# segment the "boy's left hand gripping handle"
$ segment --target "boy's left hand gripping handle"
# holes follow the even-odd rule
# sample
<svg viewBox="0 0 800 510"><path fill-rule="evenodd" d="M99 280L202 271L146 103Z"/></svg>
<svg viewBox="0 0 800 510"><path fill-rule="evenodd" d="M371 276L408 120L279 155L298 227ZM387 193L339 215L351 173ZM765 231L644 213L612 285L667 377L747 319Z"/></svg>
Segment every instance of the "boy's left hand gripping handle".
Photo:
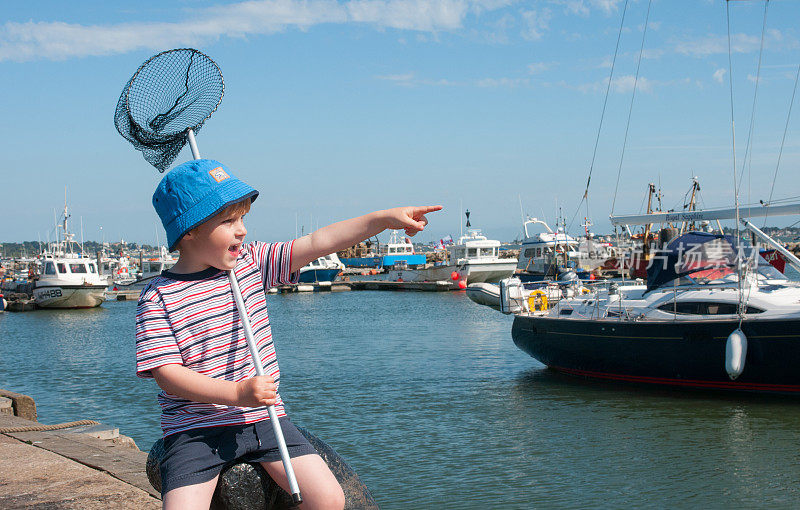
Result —
<svg viewBox="0 0 800 510"><path fill-rule="evenodd" d="M260 376L265 374L252 332L252 330L235 273L232 269L228 273L229 279L237 309L240 315L246 338L256 372ZM302 498L300 492L290 459L288 451L279 421L274 406L270 405L267 409L276 439L294 503L298 504L302 502Z"/></svg>

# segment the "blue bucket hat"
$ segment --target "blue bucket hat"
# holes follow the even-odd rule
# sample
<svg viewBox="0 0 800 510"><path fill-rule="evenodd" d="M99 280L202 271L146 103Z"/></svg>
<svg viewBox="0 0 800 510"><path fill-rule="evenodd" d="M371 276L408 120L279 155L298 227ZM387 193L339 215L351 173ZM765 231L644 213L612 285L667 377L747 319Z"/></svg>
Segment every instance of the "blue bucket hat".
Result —
<svg viewBox="0 0 800 510"><path fill-rule="evenodd" d="M152 201L166 231L169 251L173 251L180 240L186 233L215 215L228 206L248 198L254 201L258 195L258 191L236 178L227 167L215 160L201 159L187 162L175 167L163 177L154 194Z"/></svg>

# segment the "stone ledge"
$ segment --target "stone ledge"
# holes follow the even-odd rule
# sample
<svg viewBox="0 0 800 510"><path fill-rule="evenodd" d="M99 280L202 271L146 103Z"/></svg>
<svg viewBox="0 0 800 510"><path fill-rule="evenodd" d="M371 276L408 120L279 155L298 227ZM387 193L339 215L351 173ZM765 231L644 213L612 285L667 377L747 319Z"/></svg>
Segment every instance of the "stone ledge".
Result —
<svg viewBox="0 0 800 510"><path fill-rule="evenodd" d="M37 414L35 400L29 396L2 389L0 389L0 397L4 397L11 400L14 411L13 415L32 421L37 421Z"/></svg>
<svg viewBox="0 0 800 510"><path fill-rule="evenodd" d="M98 509L160 509L161 502L151 494L109 475L42 448L38 448L4 434L0 434L0 479L2 483L0 494L0 508L47 508L93 510Z"/></svg>
<svg viewBox="0 0 800 510"><path fill-rule="evenodd" d="M49 451L105 473L154 497L160 498L160 493L153 489L148 480L145 468L148 454L131 447L129 442L112 440L104 440L84 434L54 430L52 431L38 431L6 433L5 435L38 448ZM13 416L0 414L0 427L9 426L33 426L42 424Z"/></svg>

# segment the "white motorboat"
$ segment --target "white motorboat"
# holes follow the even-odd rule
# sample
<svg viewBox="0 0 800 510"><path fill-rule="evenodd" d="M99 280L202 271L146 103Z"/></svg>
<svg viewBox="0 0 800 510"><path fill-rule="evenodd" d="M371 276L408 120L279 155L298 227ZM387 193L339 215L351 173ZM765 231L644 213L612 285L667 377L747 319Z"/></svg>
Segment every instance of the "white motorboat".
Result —
<svg viewBox="0 0 800 510"><path fill-rule="evenodd" d="M457 243L447 247L447 263L437 265L430 264L423 268L394 270L389 272L389 279L415 282L422 281L452 281L454 286L465 288L468 284L484 282L488 283L497 282L511 275L517 267L517 260L510 258L500 258L500 242L496 240L489 240L477 229L469 229L466 235L461 236Z"/></svg>
<svg viewBox="0 0 800 510"><path fill-rule="evenodd" d="M67 227L68 211L65 203L62 223L63 239L50 244L40 257L41 271L35 278L32 291L35 302L40 308L92 308L98 306L104 301L107 284L106 279L100 276L95 261L74 251L74 234L69 233Z"/></svg>
<svg viewBox="0 0 800 510"><path fill-rule="evenodd" d="M487 239L479 229L470 229L470 211L465 212L467 218L466 222L467 232L459 237L458 242L447 246L447 261L443 263L427 264L423 268L411 269L401 269L389 272L389 279L415 282L426 281L451 281L454 288L464 288L473 283L489 283L498 282L514 273L517 266L517 260L512 258L500 258L500 241Z"/></svg>
<svg viewBox="0 0 800 510"><path fill-rule="evenodd" d="M144 256L140 255L139 271L135 276L135 280L126 283L122 280L114 281L114 289L120 291L133 291L142 290L151 280L160 275L162 272L171 268L177 263L178 259L173 257L164 246L160 246L159 257L144 258Z"/></svg>
<svg viewBox="0 0 800 510"><path fill-rule="evenodd" d="M579 294L589 292L586 288L581 285L578 279L569 282L539 282L520 284L520 290L519 299L524 300L527 308L535 313L544 313L562 298L571 298ZM474 283L467 286L466 291L467 297L476 303L500 310L501 306L501 291L499 285L488 283Z"/></svg>

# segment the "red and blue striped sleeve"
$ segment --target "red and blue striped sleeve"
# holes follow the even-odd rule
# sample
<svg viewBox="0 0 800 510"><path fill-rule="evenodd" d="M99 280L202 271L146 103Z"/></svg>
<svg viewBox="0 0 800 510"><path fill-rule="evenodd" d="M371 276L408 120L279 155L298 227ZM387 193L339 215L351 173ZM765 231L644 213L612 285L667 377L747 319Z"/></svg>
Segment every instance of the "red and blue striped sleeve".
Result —
<svg viewBox="0 0 800 510"><path fill-rule="evenodd" d="M266 289L283 284L291 284L299 282L299 271L291 272L293 241L286 242L266 243L258 242L254 242L247 246L261 272Z"/></svg>
<svg viewBox="0 0 800 510"><path fill-rule="evenodd" d="M151 370L167 364L183 364L183 360L178 347L177 341L163 304L154 295L149 298L143 296L139 301L137 308L135 329L136 341L136 373L139 378L153 378Z"/></svg>

